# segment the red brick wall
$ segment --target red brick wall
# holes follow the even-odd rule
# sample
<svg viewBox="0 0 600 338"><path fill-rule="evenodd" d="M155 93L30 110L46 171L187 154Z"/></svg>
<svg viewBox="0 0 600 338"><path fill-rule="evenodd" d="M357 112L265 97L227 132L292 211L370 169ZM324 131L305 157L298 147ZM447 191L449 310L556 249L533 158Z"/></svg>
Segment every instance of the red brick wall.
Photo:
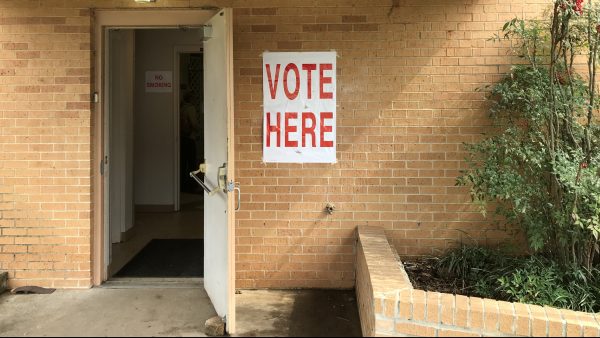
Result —
<svg viewBox="0 0 600 338"><path fill-rule="evenodd" d="M488 244L515 237L514 233L487 222L469 205L467 190L453 186L464 157L460 143L474 141L488 124L482 94L474 89L497 80L511 62L504 47L486 40L514 15L538 15L549 2L545 0L493 0L411 1L400 0L252 1L253 8L247 8L249 1L158 0L154 5L140 5L130 1L104 0L82 0L0 1L0 269L9 271L13 286L33 282L39 285L82 287L90 285L91 176L91 118L89 97L92 70L90 8L143 7L193 7L213 5L234 7L235 126L237 180L242 183L242 209L236 217L238 287L352 287L354 283L353 229L359 224L382 226L401 255L434 254L468 237ZM261 164L261 133L262 101L261 52L266 51L338 51L338 164L332 165ZM327 202L335 203L337 210L331 217L322 212Z"/></svg>

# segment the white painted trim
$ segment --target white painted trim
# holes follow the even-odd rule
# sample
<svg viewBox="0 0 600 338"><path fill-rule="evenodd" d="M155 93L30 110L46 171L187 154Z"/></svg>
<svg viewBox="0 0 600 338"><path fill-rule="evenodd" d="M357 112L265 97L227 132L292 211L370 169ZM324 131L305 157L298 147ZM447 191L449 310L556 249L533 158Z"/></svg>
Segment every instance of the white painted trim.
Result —
<svg viewBox="0 0 600 338"><path fill-rule="evenodd" d="M101 91L105 97L102 106L104 114L103 115L103 142L102 146L104 150L100 160L104 162L105 156L110 156L110 148L109 144L110 138L110 92L109 88L110 84L110 42L109 27L102 30L102 38L104 46L103 52L104 62L103 76L104 82ZM104 257L103 274L108 276L108 270L111 262L112 246L110 232L109 216L110 210L110 168L102 162L102 165L104 173L103 180L103 219L102 223L104 239Z"/></svg>
<svg viewBox="0 0 600 338"><path fill-rule="evenodd" d="M174 75L173 79L174 87L173 94L174 130L174 162L175 160L174 169L174 187L173 191L175 211L179 211L181 207L180 202L181 189L180 182L180 173L181 169L180 154L180 103L179 99L180 97L180 54L191 53L202 53L202 45L179 45L174 47Z"/></svg>
<svg viewBox="0 0 600 338"><path fill-rule="evenodd" d="M114 28L168 28L166 27L178 28L183 26L192 27L201 27L218 11L214 10L190 9L145 9L141 10L137 9L99 9L95 11L97 23L102 26L110 26Z"/></svg>
<svg viewBox="0 0 600 338"><path fill-rule="evenodd" d="M233 10L230 8L224 8L223 13L227 19L227 35L226 39L227 49L227 73L225 74L228 85L227 88L227 143L228 153L227 158L228 162L227 173L228 180L235 182L235 138L234 127L235 123L234 114L234 79L233 34ZM227 241L228 251L228 273L229 277L228 286L228 310L229 316L227 326L227 330L229 334L235 334L237 330L237 322L235 293L236 277L236 258L235 241L236 205L235 192L228 193L228 220L227 224L228 230L228 237Z"/></svg>

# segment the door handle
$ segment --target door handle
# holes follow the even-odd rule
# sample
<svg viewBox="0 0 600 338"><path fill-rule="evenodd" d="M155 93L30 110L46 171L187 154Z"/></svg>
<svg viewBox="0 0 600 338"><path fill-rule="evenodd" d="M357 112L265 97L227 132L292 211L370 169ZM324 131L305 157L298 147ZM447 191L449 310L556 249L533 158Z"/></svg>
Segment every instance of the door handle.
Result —
<svg viewBox="0 0 600 338"><path fill-rule="evenodd" d="M241 207L241 190L239 182L236 182L236 184L234 188L235 191L237 191L237 204L235 210L235 211L239 211Z"/></svg>
<svg viewBox="0 0 600 338"><path fill-rule="evenodd" d="M218 192L219 191L218 187L212 190L203 182L203 180L198 177L197 174L201 172L201 167L199 170L193 171L189 173L190 177L194 179L203 189L208 195L208 196L212 196Z"/></svg>
<svg viewBox="0 0 600 338"><path fill-rule="evenodd" d="M231 192L235 194L236 190L237 192L237 203L235 208L235 212L236 211L240 210L241 206L241 192L240 183L238 182L229 181L227 184L227 193Z"/></svg>

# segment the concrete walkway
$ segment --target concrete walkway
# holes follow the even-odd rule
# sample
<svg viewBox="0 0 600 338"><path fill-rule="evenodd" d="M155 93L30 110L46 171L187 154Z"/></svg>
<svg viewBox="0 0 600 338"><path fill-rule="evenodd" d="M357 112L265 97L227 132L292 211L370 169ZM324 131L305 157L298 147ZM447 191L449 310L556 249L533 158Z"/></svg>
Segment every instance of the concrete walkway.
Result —
<svg viewBox="0 0 600 338"><path fill-rule="evenodd" d="M204 336L204 322L215 314L212 304L202 288L96 288L88 290L59 290L50 295L11 295L6 293L0 297L0 336ZM287 291L243 291L236 296L238 332L235 336L361 336L360 324L353 291L317 290Z"/></svg>
<svg viewBox="0 0 600 338"><path fill-rule="evenodd" d="M50 295L6 295L0 296L0 336L203 336L205 320L215 315L214 309L203 289L110 289L97 288L88 290L74 291L59 290Z"/></svg>
<svg viewBox="0 0 600 338"><path fill-rule="evenodd" d="M243 290L236 298L236 306L238 331L236 335L241 336L314 337L362 337L359 315L353 291L327 290L259 290L253 291Z"/></svg>

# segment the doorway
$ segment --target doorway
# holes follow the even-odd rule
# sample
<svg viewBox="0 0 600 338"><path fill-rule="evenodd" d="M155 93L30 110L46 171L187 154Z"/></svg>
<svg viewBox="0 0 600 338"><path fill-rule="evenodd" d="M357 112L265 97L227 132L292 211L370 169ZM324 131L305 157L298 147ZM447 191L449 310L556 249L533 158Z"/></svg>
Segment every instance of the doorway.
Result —
<svg viewBox="0 0 600 338"><path fill-rule="evenodd" d="M179 183L175 198L178 210L183 210L203 208L204 191L188 173L198 170L200 163L204 163L204 85L203 54L193 47L182 47L176 47L175 54L175 71L178 76L175 80L175 88L179 91L174 95L180 99L175 102L175 115L179 117L175 132L179 135L179 147L176 162L178 175L176 179Z"/></svg>
<svg viewBox="0 0 600 338"><path fill-rule="evenodd" d="M197 28L153 29L111 29L107 30L109 47L108 87L108 127L107 144L109 163L105 170L109 192L107 210L111 243L110 248L108 275L112 278L203 278L203 220L203 190L186 174L196 169L203 160L204 139L203 124L203 80L201 44L203 32ZM182 49L196 53L172 53ZM182 203L178 204L179 195Z"/></svg>
<svg viewBox="0 0 600 338"><path fill-rule="evenodd" d="M203 285L219 315L226 320L226 330L230 333L235 332L235 315L234 216L233 87L232 10L197 9L175 10L95 10L96 85L94 122L93 159L95 163L93 187L94 222L93 237L93 281L96 286L109 279L116 269L110 264L114 257L113 242L115 238L121 242L140 237L141 223L158 223L164 215L180 215L187 208L182 208L182 199L187 204L187 196L181 197L180 169L180 154L181 150L179 125L181 116L174 112L179 105L180 89L179 74L162 66L145 67L140 73L141 56L147 56L152 63L160 58L155 53L163 48L156 47L156 36L171 31L196 32L195 43L202 47L203 82L212 84L203 88L203 111L210 111L204 117L204 153L206 174L200 182L211 188L210 193L204 192L202 204L197 203L197 196L192 197L195 211L202 214L191 217L195 226L203 230L199 237L206 237L206 245L192 245L193 251L203 253L204 269ZM133 30L133 59L127 54L121 72L114 73L111 49L111 31L128 31ZM129 129L123 127L121 131L113 124L120 120L110 115L121 108L126 109L133 99L133 115ZM114 89L119 85L110 79L121 79L128 77L133 68L133 96ZM131 232L120 223L111 227L112 210L120 209L125 210L119 214L133 215L127 219L133 226ZM168 107L155 114L142 107L159 108L164 106L154 99L169 94L172 98ZM145 34L150 34L149 40L154 48L144 52L137 46ZM118 166L119 160L112 155L125 152L125 165ZM112 195L120 190L130 191L131 199L121 192L119 200ZM166 256L173 250L165 247L156 257ZM175 61L173 49L169 49L172 66L182 60ZM173 231L173 219L161 228ZM121 177L121 184L111 179L111 175ZM161 84L150 86L148 80L157 80ZM110 145L120 139L123 146ZM148 124L158 126L161 130L148 128ZM127 142L132 142L132 151L128 152ZM190 261L189 254L180 260ZM175 239L183 233L175 231ZM120 84L127 88L127 80ZM123 100L117 99L120 92Z"/></svg>

